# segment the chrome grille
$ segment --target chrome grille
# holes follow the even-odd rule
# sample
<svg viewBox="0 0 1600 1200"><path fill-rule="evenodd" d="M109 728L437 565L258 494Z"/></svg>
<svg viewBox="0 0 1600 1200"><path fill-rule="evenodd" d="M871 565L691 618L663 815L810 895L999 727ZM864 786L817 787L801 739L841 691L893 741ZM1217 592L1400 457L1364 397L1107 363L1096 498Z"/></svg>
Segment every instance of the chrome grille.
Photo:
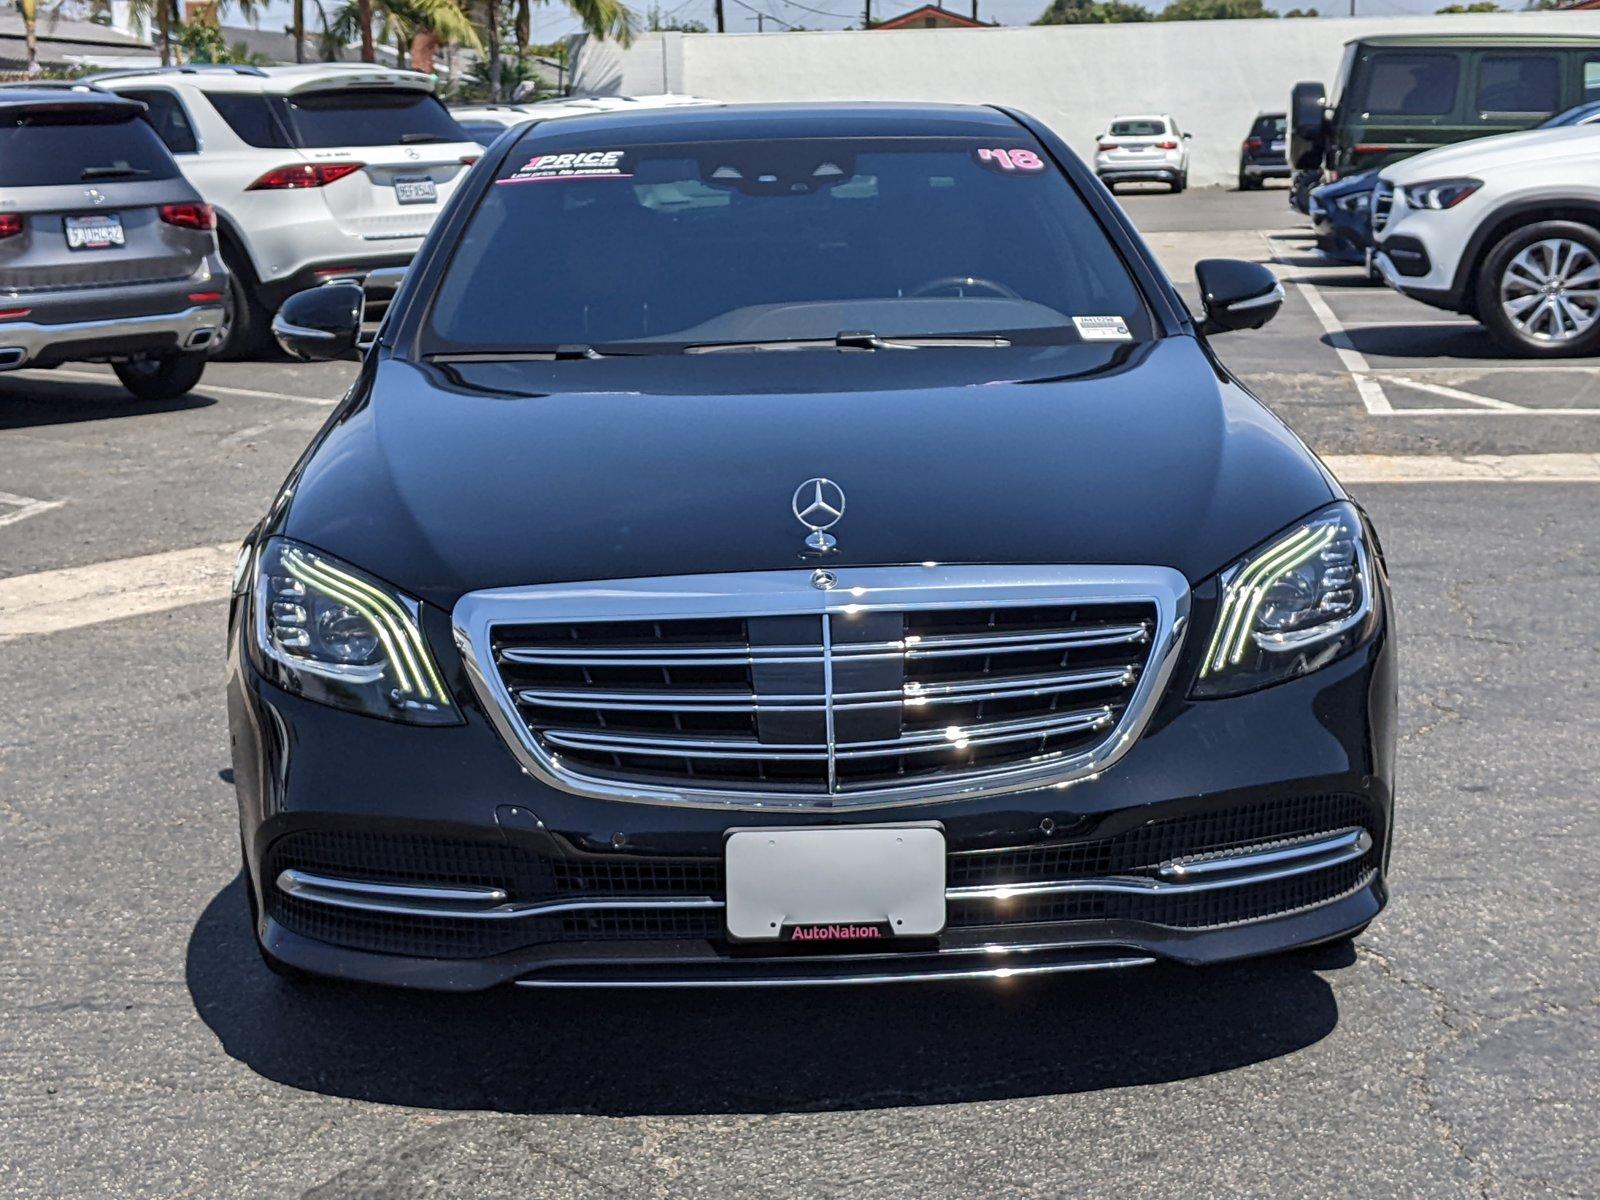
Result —
<svg viewBox="0 0 1600 1200"><path fill-rule="evenodd" d="M1393 186L1380 178L1373 191L1370 210L1373 234L1381 234L1389 222L1395 198Z"/></svg>
<svg viewBox="0 0 1600 1200"><path fill-rule="evenodd" d="M532 772L568 790L617 798L827 807L921 799L987 788L1039 786L1101 769L1137 736L1176 646L1188 597L1180 575L1155 568L882 568L838 571L836 587L820 591L803 571L497 590L466 596L456 610L456 633L498 726Z"/></svg>

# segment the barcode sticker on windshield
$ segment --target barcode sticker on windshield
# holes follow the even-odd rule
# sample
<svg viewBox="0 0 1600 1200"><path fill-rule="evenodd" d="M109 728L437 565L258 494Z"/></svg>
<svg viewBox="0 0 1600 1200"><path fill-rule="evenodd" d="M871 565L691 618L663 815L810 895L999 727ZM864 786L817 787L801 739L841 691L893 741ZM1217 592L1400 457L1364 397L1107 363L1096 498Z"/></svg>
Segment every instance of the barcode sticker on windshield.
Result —
<svg viewBox="0 0 1600 1200"><path fill-rule="evenodd" d="M1085 341L1131 341L1132 337L1124 319L1119 316L1088 316L1072 318L1074 325L1081 339Z"/></svg>
<svg viewBox="0 0 1600 1200"><path fill-rule="evenodd" d="M509 177L496 181L502 184L562 180L605 178L632 178L625 162L625 151L611 150L537 155Z"/></svg>

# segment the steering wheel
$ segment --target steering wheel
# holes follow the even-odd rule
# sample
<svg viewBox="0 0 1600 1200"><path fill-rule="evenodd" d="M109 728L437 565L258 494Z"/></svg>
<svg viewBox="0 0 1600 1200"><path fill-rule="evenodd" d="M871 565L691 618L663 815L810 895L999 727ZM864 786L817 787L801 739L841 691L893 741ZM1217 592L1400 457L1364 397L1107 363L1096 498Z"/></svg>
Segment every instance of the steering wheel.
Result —
<svg viewBox="0 0 1600 1200"><path fill-rule="evenodd" d="M951 275L932 279L912 289L906 294L911 297L924 297L955 288L957 295L966 295L969 290L983 291L995 296L1011 299L1022 299L1018 293L1006 285L984 278Z"/></svg>

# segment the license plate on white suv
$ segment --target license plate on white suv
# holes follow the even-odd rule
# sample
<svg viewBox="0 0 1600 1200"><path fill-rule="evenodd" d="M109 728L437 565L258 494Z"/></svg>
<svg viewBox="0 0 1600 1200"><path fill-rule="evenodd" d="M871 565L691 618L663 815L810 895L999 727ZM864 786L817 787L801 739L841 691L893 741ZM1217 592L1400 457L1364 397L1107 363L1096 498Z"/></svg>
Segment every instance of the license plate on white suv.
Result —
<svg viewBox="0 0 1600 1200"><path fill-rule="evenodd" d="M431 177L397 177L394 182L397 202L403 204L435 203L437 199L437 190L435 182Z"/></svg>
<svg viewBox="0 0 1600 1200"><path fill-rule="evenodd" d="M69 249L76 250L107 249L126 245L125 232L118 214L97 214L91 216L75 217L69 216L64 218L65 237Z"/></svg>
<svg viewBox="0 0 1600 1200"><path fill-rule="evenodd" d="M726 920L730 940L852 945L893 938L934 936L945 927L945 837L936 824L734 830L726 838Z"/></svg>

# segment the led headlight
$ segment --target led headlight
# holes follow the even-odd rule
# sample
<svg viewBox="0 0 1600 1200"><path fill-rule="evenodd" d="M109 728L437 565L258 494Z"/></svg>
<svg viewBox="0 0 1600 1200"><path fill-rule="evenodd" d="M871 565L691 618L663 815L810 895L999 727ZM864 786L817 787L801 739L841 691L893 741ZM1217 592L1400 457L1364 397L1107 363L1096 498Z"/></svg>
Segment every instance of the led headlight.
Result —
<svg viewBox="0 0 1600 1200"><path fill-rule="evenodd" d="M253 661L262 674L285 689L323 703L389 719L422 724L456 723L459 719L421 630L419 603L346 564L291 540L273 537L259 553L255 575Z"/></svg>
<svg viewBox="0 0 1600 1200"><path fill-rule="evenodd" d="M1480 180L1469 178L1459 178L1433 181L1405 186L1399 190L1408 206L1415 209L1443 210L1451 208L1463 201L1483 185Z"/></svg>
<svg viewBox="0 0 1600 1200"><path fill-rule="evenodd" d="M1371 191L1362 191L1338 198L1334 203L1343 211L1351 214L1366 212L1370 206Z"/></svg>
<svg viewBox="0 0 1600 1200"><path fill-rule="evenodd" d="M1374 586L1371 561L1359 515L1350 504L1342 502L1323 510L1233 565L1220 576L1220 599L1216 620L1194 690L1197 697L1229 695L1265 686L1314 671L1359 645L1374 628Z"/></svg>

